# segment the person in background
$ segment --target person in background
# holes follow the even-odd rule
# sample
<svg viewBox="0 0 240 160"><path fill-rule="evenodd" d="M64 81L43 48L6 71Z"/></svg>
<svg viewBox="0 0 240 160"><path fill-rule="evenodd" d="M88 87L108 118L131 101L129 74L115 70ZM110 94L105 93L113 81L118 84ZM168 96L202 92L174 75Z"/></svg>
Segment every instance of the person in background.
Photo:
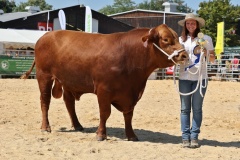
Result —
<svg viewBox="0 0 240 160"><path fill-rule="evenodd" d="M232 66L233 78L239 78L239 73L238 69L239 65L239 61L238 56L235 55L233 60L232 58L231 64Z"/></svg>
<svg viewBox="0 0 240 160"><path fill-rule="evenodd" d="M232 65L232 69L234 70L238 70L239 60L237 56L234 56L234 59L231 61Z"/></svg>
<svg viewBox="0 0 240 160"><path fill-rule="evenodd" d="M179 91L182 93L189 93L195 90L198 82L199 74L190 74L197 71L200 66L199 60L199 55L200 51L195 49L198 47L198 33L200 32L200 28L205 25L205 19L198 17L192 13L188 13L190 14L186 14L185 19L179 21L178 24L183 27L181 36L179 38L180 43L183 45L186 51L189 55L189 62L184 64L180 64L179 77ZM180 117L181 121L182 141L183 148L184 147L196 148L200 146L199 145L198 138L202 121L202 109L204 97L207 87L207 81L204 80L208 78L206 65L205 63L201 66L202 76L202 83L205 88L202 88L199 84L199 87L196 92L189 95L180 95L181 107L181 112ZM208 35L204 35L203 39L207 41L204 47L204 56L213 63L215 59L214 49L211 37L207 36ZM200 88L202 90L203 98L200 93ZM192 110L192 121L190 120L191 114Z"/></svg>
<svg viewBox="0 0 240 160"><path fill-rule="evenodd" d="M222 52L220 53L221 57L221 69L220 67L221 72L221 76L225 78L226 76L226 71L227 67L226 62L228 58L225 54L224 56L224 52Z"/></svg>
<svg viewBox="0 0 240 160"><path fill-rule="evenodd" d="M228 59L226 55L224 55L224 52L222 52L220 53L221 57L221 65L222 67L226 67L226 60Z"/></svg>

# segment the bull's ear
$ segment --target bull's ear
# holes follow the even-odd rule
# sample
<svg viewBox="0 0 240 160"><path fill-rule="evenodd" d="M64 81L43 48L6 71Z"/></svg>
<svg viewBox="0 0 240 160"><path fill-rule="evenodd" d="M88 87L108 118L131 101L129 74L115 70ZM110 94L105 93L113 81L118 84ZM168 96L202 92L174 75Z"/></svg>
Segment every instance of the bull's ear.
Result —
<svg viewBox="0 0 240 160"><path fill-rule="evenodd" d="M155 41L156 43L159 39L159 33L157 28L153 28L155 29L152 29L149 36L149 41L150 39L153 43Z"/></svg>
<svg viewBox="0 0 240 160"><path fill-rule="evenodd" d="M158 30L158 28L153 28L148 31L148 35L147 35L143 37L142 36L142 40L143 42L145 48L149 42L156 42L154 43L158 42L159 38L160 38Z"/></svg>
<svg viewBox="0 0 240 160"><path fill-rule="evenodd" d="M147 47L148 43L148 42L152 42L157 41L158 33L158 31L157 33L155 27L154 29L150 29L148 35L147 35L143 37L142 38L143 43L144 47Z"/></svg>
<svg viewBox="0 0 240 160"><path fill-rule="evenodd" d="M149 35L142 37L143 45L146 49L148 43L148 39Z"/></svg>

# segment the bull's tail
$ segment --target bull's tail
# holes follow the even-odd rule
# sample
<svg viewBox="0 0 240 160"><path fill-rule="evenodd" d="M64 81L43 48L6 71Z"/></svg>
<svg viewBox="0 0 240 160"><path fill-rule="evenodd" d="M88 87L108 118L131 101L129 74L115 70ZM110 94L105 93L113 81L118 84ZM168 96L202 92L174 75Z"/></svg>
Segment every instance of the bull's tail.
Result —
<svg viewBox="0 0 240 160"><path fill-rule="evenodd" d="M35 58L34 60L31 67L30 68L27 72L20 77L20 79L27 79L31 73L35 65Z"/></svg>

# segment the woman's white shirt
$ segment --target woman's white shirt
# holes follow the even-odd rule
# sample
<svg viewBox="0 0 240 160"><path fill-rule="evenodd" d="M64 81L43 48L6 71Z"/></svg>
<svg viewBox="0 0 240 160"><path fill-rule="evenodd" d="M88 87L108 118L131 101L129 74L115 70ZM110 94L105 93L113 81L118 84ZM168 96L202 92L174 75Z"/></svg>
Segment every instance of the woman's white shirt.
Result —
<svg viewBox="0 0 240 160"><path fill-rule="evenodd" d="M184 64L180 64L179 77L179 79L184 80L190 80L194 81L198 80L199 76L198 68L200 67L200 63L196 63L198 57L193 53L194 48L197 46L198 37L197 37L192 40L190 36L188 36L186 41L184 42L183 42L181 37L179 37L179 41L184 47L189 56L189 61ZM206 48L208 54L209 49L210 50L214 50L213 44L212 43L212 39L210 36L206 35L204 35L203 39L205 39L207 43L203 46ZM206 65L206 61L205 60L202 64L201 68L203 79L208 78ZM190 74L192 73L197 73L195 74Z"/></svg>

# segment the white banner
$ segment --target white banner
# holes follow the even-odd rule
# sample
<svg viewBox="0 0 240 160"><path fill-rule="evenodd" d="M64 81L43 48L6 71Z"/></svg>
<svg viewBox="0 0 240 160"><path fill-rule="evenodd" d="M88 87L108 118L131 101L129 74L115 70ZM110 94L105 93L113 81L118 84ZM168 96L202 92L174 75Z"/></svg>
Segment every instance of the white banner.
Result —
<svg viewBox="0 0 240 160"><path fill-rule="evenodd" d="M59 10L58 14L60 25L62 30L66 30L66 19L65 14L63 10Z"/></svg>
<svg viewBox="0 0 240 160"><path fill-rule="evenodd" d="M91 10L89 6L86 6L85 19L85 32L92 33L92 15Z"/></svg>

